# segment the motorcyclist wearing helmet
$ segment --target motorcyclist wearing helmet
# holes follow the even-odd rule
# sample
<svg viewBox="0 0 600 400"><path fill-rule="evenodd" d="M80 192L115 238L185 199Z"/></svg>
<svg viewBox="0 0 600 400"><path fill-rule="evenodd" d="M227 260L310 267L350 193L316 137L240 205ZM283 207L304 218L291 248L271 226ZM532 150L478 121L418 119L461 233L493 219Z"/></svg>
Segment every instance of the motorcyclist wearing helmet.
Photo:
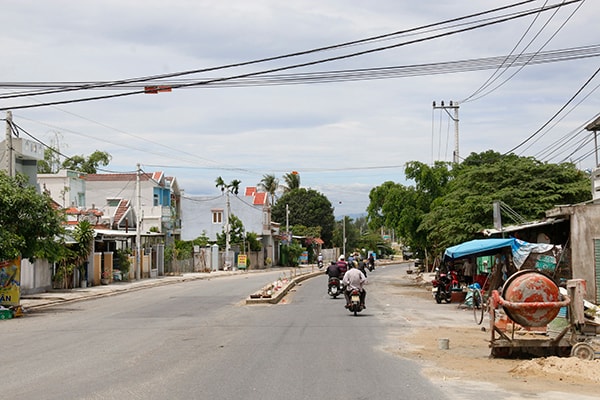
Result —
<svg viewBox="0 0 600 400"><path fill-rule="evenodd" d="M320 254L317 257L317 262L319 269L323 267L323 257L322 253L318 253Z"/></svg>
<svg viewBox="0 0 600 400"><path fill-rule="evenodd" d="M344 275L342 281L345 288L344 293L346 300L346 308L350 307L350 293L355 289L359 289L361 305L364 308L366 308L365 304L366 292L363 285L367 283L367 278L358 268L354 268L353 265L350 265L349 269Z"/></svg>
<svg viewBox="0 0 600 400"><path fill-rule="evenodd" d="M337 262L338 267L340 272L340 275L342 278L348 269L348 263L346 263L345 258L346 257L342 254L339 258Z"/></svg>

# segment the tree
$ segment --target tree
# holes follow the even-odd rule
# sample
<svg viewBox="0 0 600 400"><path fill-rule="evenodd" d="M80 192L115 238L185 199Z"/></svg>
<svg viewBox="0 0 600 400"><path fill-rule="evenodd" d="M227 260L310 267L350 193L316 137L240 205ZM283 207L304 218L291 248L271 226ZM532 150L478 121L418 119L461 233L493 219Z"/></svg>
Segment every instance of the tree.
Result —
<svg viewBox="0 0 600 400"><path fill-rule="evenodd" d="M283 176L285 182L284 189L284 193L290 192L291 191L295 189L299 189L300 187L300 176L298 172L294 171L290 172L292 173L288 173Z"/></svg>
<svg viewBox="0 0 600 400"><path fill-rule="evenodd" d="M216 186L215 184L216 187L221 189L222 193L226 190L233 194L238 195L239 191L239 186L241 183L241 181L236 179L233 180L228 184L225 183L221 176L220 176L215 179Z"/></svg>
<svg viewBox="0 0 600 400"><path fill-rule="evenodd" d="M543 163L531 157L520 157L513 154L503 155L490 150L480 154L473 153L460 165L456 167L455 177L448 185L446 194L433 201L431 211L425 216L419 229L428 233L428 238L438 252L449 246L472 239L483 229L493 225L493 201L502 201L527 220L536 220L544 217L546 211L560 204L575 204L591 199L590 182L589 175L579 170L572 163L555 164Z"/></svg>
<svg viewBox="0 0 600 400"><path fill-rule="evenodd" d="M275 194L279 187L279 181L274 175L270 174L265 174L257 186L266 192L270 195L270 203L273 207L275 200Z"/></svg>
<svg viewBox="0 0 600 400"><path fill-rule="evenodd" d="M451 164L444 162L436 162L432 167L417 161L407 163L405 170L406 177L415 181L415 186L407 186L389 181L384 183L380 186L372 189L369 196L370 203L367 209L371 229L376 229L382 227L393 229L404 244L414 249L421 258L430 245L428 241L427 232L420 229L423 218L430 210L432 202L445 193L448 185L452 178Z"/></svg>
<svg viewBox="0 0 600 400"><path fill-rule="evenodd" d="M108 153L101 151L96 150L87 158L83 157L85 156L78 155L68 158L62 163L62 168L65 169L91 174L96 174L99 166L106 166L110 163L111 157Z"/></svg>
<svg viewBox="0 0 600 400"><path fill-rule="evenodd" d="M60 236L63 231L62 224L64 216L53 208L51 198L44 194L38 194L34 187L28 185L28 178L20 174L14 178L8 177L4 171L0 171L0 222L0 260L8 260L17 258L21 256L28 259L41 258L46 258L52 261L57 257L60 251L60 244L55 241L56 237Z"/></svg>
<svg viewBox="0 0 600 400"><path fill-rule="evenodd" d="M288 221L291 226L298 225L303 225L306 227L321 227L321 238L326 245L330 245L332 237L335 220L331 203L323 194L311 189L298 188L284 193L277 201L273 207L272 212L272 219L282 224L286 224L286 205L288 206L289 212Z"/></svg>

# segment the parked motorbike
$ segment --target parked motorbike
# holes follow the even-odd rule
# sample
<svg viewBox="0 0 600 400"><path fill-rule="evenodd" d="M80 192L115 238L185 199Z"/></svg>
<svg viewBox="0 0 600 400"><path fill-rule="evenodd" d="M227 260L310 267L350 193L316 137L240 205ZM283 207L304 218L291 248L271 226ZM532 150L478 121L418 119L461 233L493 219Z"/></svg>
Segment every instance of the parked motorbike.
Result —
<svg viewBox="0 0 600 400"><path fill-rule="evenodd" d="M438 304L442 303L442 300L449 304L452 300L452 289L460 287L459 283L458 278L456 271L452 270L446 272L448 273L437 270L437 274L436 278L432 280L433 287L437 289L435 293L435 299Z"/></svg>
<svg viewBox="0 0 600 400"><path fill-rule="evenodd" d="M335 299L338 296L343 293L342 288L341 280L339 278L335 277L330 277L328 281L328 294Z"/></svg>
<svg viewBox="0 0 600 400"><path fill-rule="evenodd" d="M360 294L359 290L355 289L354 288L350 294L350 306L348 307L349 311L353 313L355 316L364 309L363 308L363 307L360 300Z"/></svg>

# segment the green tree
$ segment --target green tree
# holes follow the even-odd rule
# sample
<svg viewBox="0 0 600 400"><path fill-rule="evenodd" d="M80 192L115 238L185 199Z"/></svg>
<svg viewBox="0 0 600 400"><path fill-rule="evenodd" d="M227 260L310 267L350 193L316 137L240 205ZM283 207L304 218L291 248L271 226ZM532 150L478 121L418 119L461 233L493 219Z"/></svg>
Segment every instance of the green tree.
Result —
<svg viewBox="0 0 600 400"><path fill-rule="evenodd" d="M272 207L275 202L275 195L279 187L279 181L274 175L270 174L265 174L260 182L257 186L270 195L270 203Z"/></svg>
<svg viewBox="0 0 600 400"><path fill-rule="evenodd" d="M420 229L423 218L429 211L433 201L444 194L452 177L451 163L437 162L432 166L417 162L408 162L405 171L406 177L415 181L415 186L407 186L389 181L372 189L369 196L370 203L367 209L370 228L375 229L383 227L394 230L402 243L413 248L421 258L430 245L427 235L427 231Z"/></svg>
<svg viewBox="0 0 600 400"><path fill-rule="evenodd" d="M239 191L239 187L241 183L241 181L236 179L233 180L228 184L225 183L221 176L220 176L215 179L216 186L215 184L216 187L221 189L221 190L223 194L226 190L233 194L238 195Z"/></svg>
<svg viewBox="0 0 600 400"><path fill-rule="evenodd" d="M289 192L295 189L299 189L300 187L300 176L298 172L294 171L290 172L292 173L288 173L283 176L285 183L283 187L285 193Z"/></svg>
<svg viewBox="0 0 600 400"><path fill-rule="evenodd" d="M68 158L62 163L62 168L64 169L86 173L91 174L96 174L99 166L106 166L110 163L111 157L108 153L101 151L96 150L90 155L86 159L84 156L78 155Z"/></svg>
<svg viewBox="0 0 600 400"><path fill-rule="evenodd" d="M282 224L286 224L286 205L288 206L289 212L288 222L291 226L298 225L303 225L307 227L321 227L321 238L326 245L330 245L332 237L335 220L331 203L324 195L312 189L299 188L284 193L276 202L272 209L272 220Z"/></svg>
<svg viewBox="0 0 600 400"><path fill-rule="evenodd" d="M429 240L437 254L447 247L473 238L483 229L493 226L493 201L503 201L527 220L536 220L544 217L546 211L560 204L574 204L591 199L590 182L589 175L579 170L572 163L555 164L543 163L531 157L520 157L514 154L502 155L491 150L480 154L472 154L456 168L455 177L449 184L445 195L436 199L432 204L431 211L425 216L419 229L427 232Z"/></svg>
<svg viewBox="0 0 600 400"><path fill-rule="evenodd" d="M8 177L4 171L0 171L0 260L8 260L17 258L21 256L28 259L41 258L46 258L52 261L58 257L60 250L60 244L54 239L63 233L62 223L65 216L53 208L51 198L44 194L38 194L34 187L28 185L28 178L20 174L14 178Z"/></svg>
<svg viewBox="0 0 600 400"><path fill-rule="evenodd" d="M242 247L245 236L245 229L242 221L238 217L233 214L229 215L230 237L230 245L238 245ZM218 244L220 248L224 249L226 240L225 225L221 234L216 233L217 239L216 243Z"/></svg>

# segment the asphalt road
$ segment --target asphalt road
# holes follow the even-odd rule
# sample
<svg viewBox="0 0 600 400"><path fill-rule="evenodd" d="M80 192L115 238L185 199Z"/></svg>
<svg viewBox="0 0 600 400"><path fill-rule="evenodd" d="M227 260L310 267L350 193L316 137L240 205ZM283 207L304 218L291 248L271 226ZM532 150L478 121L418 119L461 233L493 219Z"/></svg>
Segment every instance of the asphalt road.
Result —
<svg viewBox="0 0 600 400"><path fill-rule="evenodd" d="M309 279L293 290L281 305L244 305L247 295L261 287L272 277L260 273L167 285L105 298L60 305L0 324L4 348L0 372L3 394L6 398L33 399L244 399L248 400L341 398L352 399L442 399L446 397L419 373L419 365L384 350L389 340L389 327L401 328L405 320L391 321L386 309L389 305L368 296L367 309L356 318L343 308L343 299L332 300L326 293L326 276ZM378 270L370 275L375 289Z"/></svg>

